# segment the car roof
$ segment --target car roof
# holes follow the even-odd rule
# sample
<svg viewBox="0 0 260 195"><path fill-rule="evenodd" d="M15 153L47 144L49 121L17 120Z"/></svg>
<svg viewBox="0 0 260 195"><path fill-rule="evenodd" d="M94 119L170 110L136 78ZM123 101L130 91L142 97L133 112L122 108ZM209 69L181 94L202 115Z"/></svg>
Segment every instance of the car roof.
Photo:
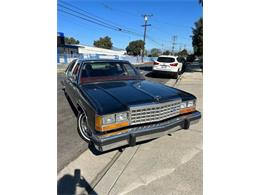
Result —
<svg viewBox="0 0 260 195"><path fill-rule="evenodd" d="M173 58L177 58L179 56L167 55L161 55L158 57L164 57Z"/></svg>
<svg viewBox="0 0 260 195"><path fill-rule="evenodd" d="M83 59L79 61L84 62L125 62L129 63L129 61L125 60L110 59Z"/></svg>

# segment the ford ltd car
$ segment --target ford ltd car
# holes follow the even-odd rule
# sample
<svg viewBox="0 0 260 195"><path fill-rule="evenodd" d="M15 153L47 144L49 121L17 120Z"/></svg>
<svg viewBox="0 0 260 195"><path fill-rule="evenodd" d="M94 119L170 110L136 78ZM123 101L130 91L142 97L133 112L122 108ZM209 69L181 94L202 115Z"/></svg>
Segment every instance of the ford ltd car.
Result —
<svg viewBox="0 0 260 195"><path fill-rule="evenodd" d="M79 135L87 142L93 144L97 150L103 152L111 149L129 146L133 146L142 141L154 139L181 129L188 129L190 125L197 122L201 118L201 114L196 109L196 96L181 90L151 81L147 81L139 72L136 68L127 61L119 60L107 60L103 59L97 60L82 60L76 59L71 62L65 72L65 76L62 82L64 91L66 95L77 112L77 127Z"/></svg>

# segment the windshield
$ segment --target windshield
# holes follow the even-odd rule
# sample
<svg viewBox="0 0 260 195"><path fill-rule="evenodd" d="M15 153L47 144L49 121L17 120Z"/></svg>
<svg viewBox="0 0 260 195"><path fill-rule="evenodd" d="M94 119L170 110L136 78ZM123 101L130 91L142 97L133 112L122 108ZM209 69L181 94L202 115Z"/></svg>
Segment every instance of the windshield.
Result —
<svg viewBox="0 0 260 195"><path fill-rule="evenodd" d="M168 63L175 62L175 59L174 58L166 57L158 57L157 61L159 62L163 62Z"/></svg>
<svg viewBox="0 0 260 195"><path fill-rule="evenodd" d="M96 80L106 80L125 79L135 79L135 78L140 76L136 70L129 64L124 62L85 62L81 73L80 81L82 82L86 82Z"/></svg>

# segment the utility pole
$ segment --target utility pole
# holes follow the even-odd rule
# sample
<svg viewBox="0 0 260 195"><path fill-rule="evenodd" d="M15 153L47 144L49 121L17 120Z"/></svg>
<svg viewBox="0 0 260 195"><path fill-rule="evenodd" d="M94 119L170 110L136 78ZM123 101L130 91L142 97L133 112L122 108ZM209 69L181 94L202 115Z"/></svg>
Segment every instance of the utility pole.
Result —
<svg viewBox="0 0 260 195"><path fill-rule="evenodd" d="M175 34L172 38L173 43L172 44L172 52L174 56L174 50L176 43L177 36Z"/></svg>
<svg viewBox="0 0 260 195"><path fill-rule="evenodd" d="M147 26L151 26L151 24L147 24L148 17L154 16L152 14L148 15L150 14L146 14L141 16L145 17L144 18L144 25L142 25L144 28L144 37L143 38L144 44L142 52L142 63L143 61L145 49L145 45L146 33L146 28Z"/></svg>

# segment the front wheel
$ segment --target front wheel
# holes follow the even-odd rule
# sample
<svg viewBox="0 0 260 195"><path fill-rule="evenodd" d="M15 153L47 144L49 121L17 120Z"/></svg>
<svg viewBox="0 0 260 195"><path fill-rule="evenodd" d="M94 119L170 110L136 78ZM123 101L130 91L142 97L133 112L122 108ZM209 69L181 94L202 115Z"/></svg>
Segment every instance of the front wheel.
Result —
<svg viewBox="0 0 260 195"><path fill-rule="evenodd" d="M79 113L77 121L77 126L78 132L81 138L85 141L89 143L91 143L90 137L91 135L91 131L88 126L87 117L84 112L80 112L82 113Z"/></svg>

